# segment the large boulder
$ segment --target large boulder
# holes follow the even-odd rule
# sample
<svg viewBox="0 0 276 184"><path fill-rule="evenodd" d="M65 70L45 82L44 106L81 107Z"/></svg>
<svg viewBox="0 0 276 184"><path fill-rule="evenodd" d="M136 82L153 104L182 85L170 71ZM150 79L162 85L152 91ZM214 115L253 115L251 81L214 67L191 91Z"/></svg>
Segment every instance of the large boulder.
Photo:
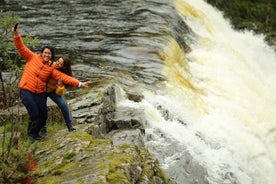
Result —
<svg viewBox="0 0 276 184"><path fill-rule="evenodd" d="M65 130L62 130L50 136L46 139L38 143L38 149L35 154L38 158L38 169L34 171L34 175L37 179L37 184L52 183L62 183L70 184L81 183L94 184L105 183L120 184L124 183L151 184L158 184L173 183L169 180L168 180L160 168L157 160L150 155L148 151L144 148L131 143L117 142L115 146L111 138L95 138L86 131L95 125L89 124L77 125L78 131L69 133Z"/></svg>
<svg viewBox="0 0 276 184"><path fill-rule="evenodd" d="M38 143L38 148L36 152L38 159L38 169L34 171L34 175L37 179L37 183L65 183L63 184L84 183L95 184L102 183L123 184L121 183L154 184L159 184L174 183L165 176L156 159L145 149L143 139L144 127L145 121L143 112L132 109L118 108L116 104L116 99L120 90L115 86L111 86L106 89L90 92L85 95L79 96L69 101L72 111L72 115L75 121L76 132L69 132L65 129L47 137L46 139Z"/></svg>

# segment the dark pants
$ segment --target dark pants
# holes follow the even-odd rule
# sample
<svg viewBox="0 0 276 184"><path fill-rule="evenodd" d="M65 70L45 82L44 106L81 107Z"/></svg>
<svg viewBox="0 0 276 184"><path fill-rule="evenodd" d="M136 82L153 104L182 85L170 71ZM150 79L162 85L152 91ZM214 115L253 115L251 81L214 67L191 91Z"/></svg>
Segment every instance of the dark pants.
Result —
<svg viewBox="0 0 276 184"><path fill-rule="evenodd" d="M47 116L47 97L46 93L40 93L36 94L26 90L20 89L20 96L21 100L28 112L30 121L29 120L28 131L28 135L31 135L38 136L40 131L44 124L46 124Z"/></svg>
<svg viewBox="0 0 276 184"><path fill-rule="evenodd" d="M60 109L62 113L64 119L67 126L72 126L71 119L71 117L69 107L66 101L63 96L61 96L57 95L55 91L52 92L48 93L47 92L48 97L56 103Z"/></svg>

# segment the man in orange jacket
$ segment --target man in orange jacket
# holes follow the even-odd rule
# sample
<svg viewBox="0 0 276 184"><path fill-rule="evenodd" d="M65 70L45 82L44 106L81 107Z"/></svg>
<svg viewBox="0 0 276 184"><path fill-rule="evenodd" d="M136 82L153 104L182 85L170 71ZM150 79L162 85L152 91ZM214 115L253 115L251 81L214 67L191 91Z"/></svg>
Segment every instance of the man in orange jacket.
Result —
<svg viewBox="0 0 276 184"><path fill-rule="evenodd" d="M74 86L87 87L93 82L91 81L82 82L59 71L54 67L49 65L49 60L53 59L54 53L53 49L50 47L44 47L40 54L34 53L30 49L26 47L17 29L12 28L12 31L15 45L17 50L26 62L23 72L22 76L19 83L20 97L24 105L28 112L30 119L28 129L28 135L34 140L32 141L43 139L39 134L41 129L46 122L47 118L47 96L45 92L47 79L51 78L57 80L62 79L63 83Z"/></svg>

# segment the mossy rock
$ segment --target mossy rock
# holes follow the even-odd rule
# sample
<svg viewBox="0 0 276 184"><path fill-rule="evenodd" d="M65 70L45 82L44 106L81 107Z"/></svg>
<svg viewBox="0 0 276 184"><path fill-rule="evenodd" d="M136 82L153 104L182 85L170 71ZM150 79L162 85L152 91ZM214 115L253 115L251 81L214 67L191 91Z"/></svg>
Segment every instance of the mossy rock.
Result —
<svg viewBox="0 0 276 184"><path fill-rule="evenodd" d="M158 161L152 157L146 149L135 146L136 145L124 144L114 146L111 139L103 138L95 138L86 131L91 125L78 125L76 132L69 132L65 130L58 131L57 133L52 134L44 140L37 143L38 149L36 155L38 159L38 168L32 173L34 177L36 177L38 184L67 183L76 183L103 184L110 183L114 184L131 183L173 183L167 179L162 170L160 169Z"/></svg>

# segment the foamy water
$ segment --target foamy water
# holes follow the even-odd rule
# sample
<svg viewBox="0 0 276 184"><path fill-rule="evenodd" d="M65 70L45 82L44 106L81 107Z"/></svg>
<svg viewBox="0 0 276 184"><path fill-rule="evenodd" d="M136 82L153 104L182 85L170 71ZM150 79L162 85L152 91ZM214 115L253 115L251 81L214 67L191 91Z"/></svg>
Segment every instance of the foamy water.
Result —
<svg viewBox="0 0 276 184"><path fill-rule="evenodd" d="M187 174L186 163L182 161L185 152L189 152L195 162L206 170L206 183L240 183L245 184L256 183L269 184L276 181L276 89L276 74L276 58L274 50L265 43L262 35L255 35L251 32L240 32L234 31L228 21L223 19L222 14L204 2L194 0L186 1L178 0L175 4L176 8L185 21L195 34L191 43L192 52L182 54L173 38L165 51L167 56L163 75L168 76L168 82L164 83L165 89L156 93L144 91L145 99L140 105L144 108L148 122L146 133L149 138L147 143L148 147L159 159L164 169L180 183L188 182L192 174ZM170 144L174 144L174 151ZM196 180L190 180L192 184Z"/></svg>
<svg viewBox="0 0 276 184"><path fill-rule="evenodd" d="M11 10L21 17L21 31L38 37L43 44L52 44L58 49L58 53L70 53L75 63L82 62L90 66L75 68L74 74L78 79L81 75L85 80L97 76L106 76L112 79L122 79L124 84L129 84L129 88L138 81L142 81L143 85L155 85L165 76L168 81L161 83L163 87L155 91L142 91L145 98L141 103L135 103L122 98L120 105L144 110L147 119L146 130L146 144L148 148L159 160L166 173L180 184L187 183L199 183L224 184L228 183L253 184L272 184L276 179L276 144L276 117L275 52L263 41L264 35L254 35L251 31L243 32L233 31L229 22L223 18L222 14L202 0L173 0L175 9L171 9L171 1L115 1L111 3L107 1L57 1L51 0L46 4L42 1L27 1L22 2L11 0L7 10ZM191 30L191 34L187 35L188 39L184 39L191 48L191 52L185 54L179 45L179 41L170 37L164 52L165 58L163 64L155 54L163 45L166 35L170 33L170 26L179 26L174 14L176 10L181 17ZM59 22L60 29L56 29L56 23L53 18ZM41 7L41 12L33 11ZM158 72L164 63L163 71ZM64 10L61 15L59 9Z"/></svg>

